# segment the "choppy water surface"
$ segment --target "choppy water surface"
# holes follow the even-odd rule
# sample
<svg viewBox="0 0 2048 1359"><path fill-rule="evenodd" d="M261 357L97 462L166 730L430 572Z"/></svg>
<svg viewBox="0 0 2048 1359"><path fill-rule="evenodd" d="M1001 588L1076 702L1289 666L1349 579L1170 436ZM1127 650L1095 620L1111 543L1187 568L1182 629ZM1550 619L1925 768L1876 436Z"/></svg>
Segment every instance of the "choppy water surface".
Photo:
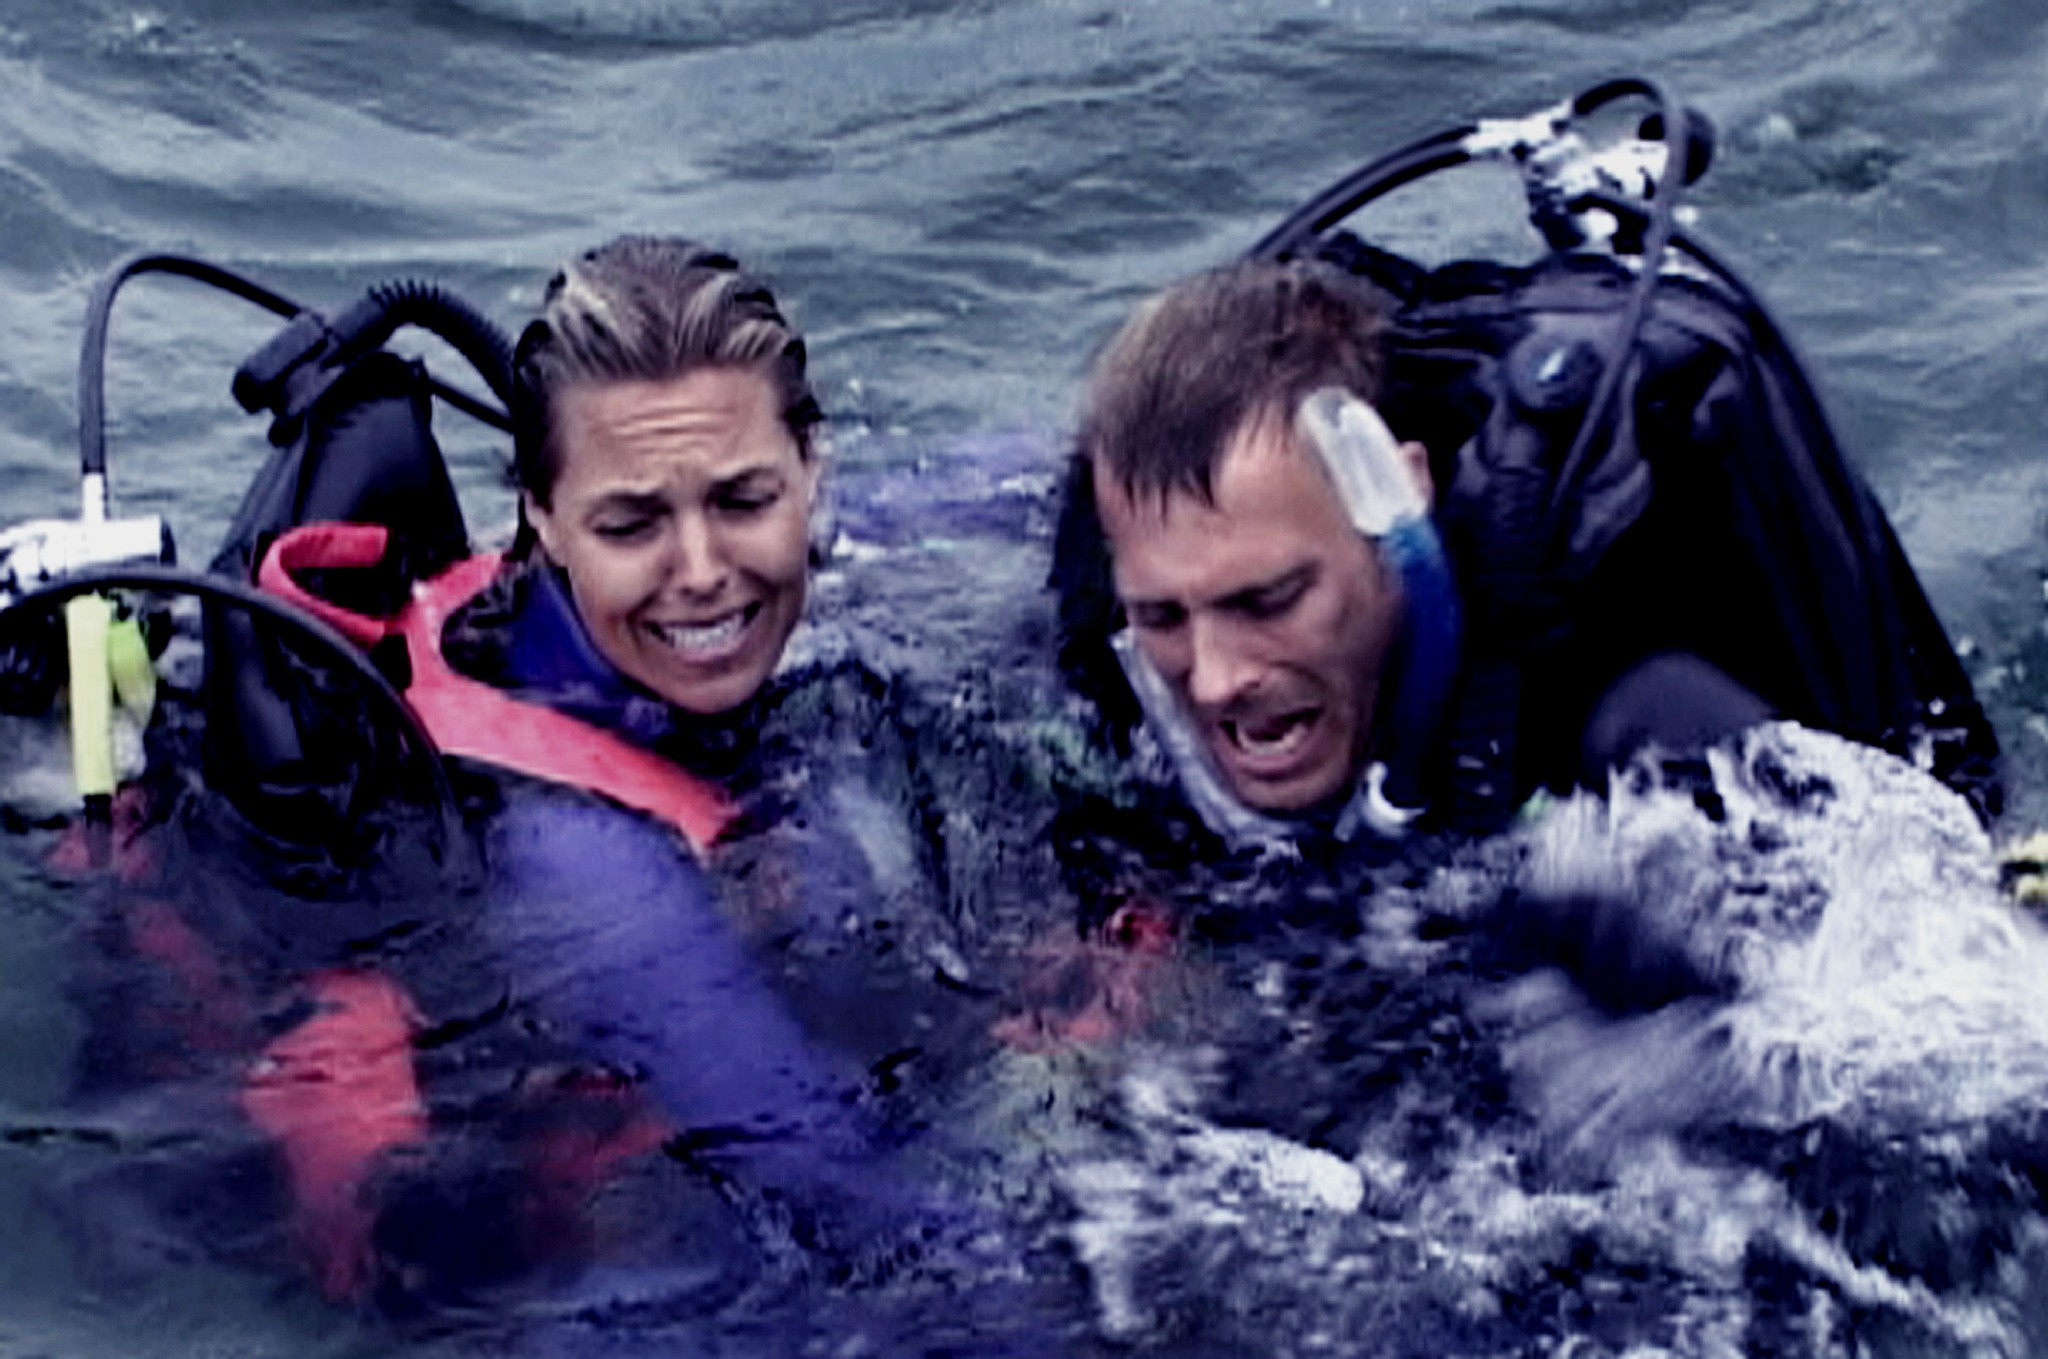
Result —
<svg viewBox="0 0 2048 1359"><path fill-rule="evenodd" d="M524 319L555 260L622 229L682 231L727 244L774 277L812 340L855 541L826 590L884 660L929 680L983 670L1017 703L1037 693L1048 478L1088 353L1144 290L1242 250L1284 210L1361 159L1472 116L1522 113L1618 71L1657 75L1717 121L1721 158L1697 196L1702 231L1776 308L1894 518L1993 710L2012 760L2015 828L2048 820L2043 430L2048 420L2048 12L2032 3L1361 0L862 0L829 8L767 0L400 0L282 7L232 0L143 5L16 0L0 14L0 452L8 518L70 512L78 322L95 273L136 248L195 252L323 307L397 275L443 281L510 326ZM1221 944L1180 1035L1102 1072L1016 1055L983 1092L985 1125L1016 1129L1022 1241L943 1244L929 1269L852 1288L787 1261L737 1282L699 1251L406 1331L339 1313L247 1258L266 1230L202 1173L182 1219L128 1204L109 1184L232 1164L243 1151L187 1090L80 1116L68 1101L82 1025L70 994L88 902L42 867L49 831L9 839L0 968L0 1200L25 1228L0 1247L0 1355L384 1353L510 1346L536 1353L1051 1352L1131 1345L1173 1353L2021 1354L2048 1351L2043 1295L2048 944L1998 901L1984 839L1940 790L1832 742L1776 731L1703 773L1646 772L1613 807L1566 806L1543 828L1428 879L1372 882L1284 927L1287 950ZM171 516L189 560L205 558L256 459L262 435L227 400L227 376L269 327L237 304L167 280L131 290L110 351L113 481L120 508ZM1656 904L1656 971L1682 998L1620 1019L1554 971L1520 977L1491 953L1503 894L1600 962L1599 941L1575 924L1605 903ZM1511 184L1477 171L1395 198L1362 225L1426 259L1526 249ZM499 441L454 416L441 423L477 521L503 519ZM1061 1099L1085 1088L1097 1117L1072 1118Z"/></svg>

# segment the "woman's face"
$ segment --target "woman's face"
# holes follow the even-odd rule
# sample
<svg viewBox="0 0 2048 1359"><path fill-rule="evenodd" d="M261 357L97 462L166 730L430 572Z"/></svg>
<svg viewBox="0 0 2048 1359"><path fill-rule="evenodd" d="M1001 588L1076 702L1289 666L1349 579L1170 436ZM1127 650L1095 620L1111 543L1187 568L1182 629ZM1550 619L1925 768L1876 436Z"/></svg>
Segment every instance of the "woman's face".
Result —
<svg viewBox="0 0 2048 1359"><path fill-rule="evenodd" d="M683 710L708 714L730 710L752 696L770 674L802 612L806 587L808 524L817 471L783 421L771 381L750 369L714 368L671 379L570 384L553 402L559 469L548 509L528 500L528 514L545 551L567 573L577 610L599 649L622 672Z"/></svg>

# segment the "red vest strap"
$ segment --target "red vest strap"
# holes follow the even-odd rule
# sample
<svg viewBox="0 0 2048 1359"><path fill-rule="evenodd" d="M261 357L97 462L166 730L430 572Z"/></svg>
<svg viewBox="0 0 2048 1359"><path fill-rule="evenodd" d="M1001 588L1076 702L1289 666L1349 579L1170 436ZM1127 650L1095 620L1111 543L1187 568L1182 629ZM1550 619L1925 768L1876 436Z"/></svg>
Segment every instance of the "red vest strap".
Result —
<svg viewBox="0 0 2048 1359"><path fill-rule="evenodd" d="M383 556L387 532L379 525L311 524L289 530L273 542L259 569L258 584L300 605L364 644L395 634L405 639L413 679L404 694L441 751L547 780L593 791L674 825L697 851L704 852L732 820L734 808L719 790L658 755L602 729L539 704L527 702L453 670L441 653L441 637L449 617L497 576L503 563L495 553L458 561L436 578L415 586L412 598L393 619L374 619L350 612L312 595L290 577L293 570L315 567L369 565Z"/></svg>
<svg viewBox="0 0 2048 1359"><path fill-rule="evenodd" d="M374 617L343 608L307 590L292 575L302 569L371 567L383 558L388 544L388 531L383 525L334 522L321 522L298 526L277 537L266 551L258 567L256 584L321 619L364 648L394 634L397 620Z"/></svg>

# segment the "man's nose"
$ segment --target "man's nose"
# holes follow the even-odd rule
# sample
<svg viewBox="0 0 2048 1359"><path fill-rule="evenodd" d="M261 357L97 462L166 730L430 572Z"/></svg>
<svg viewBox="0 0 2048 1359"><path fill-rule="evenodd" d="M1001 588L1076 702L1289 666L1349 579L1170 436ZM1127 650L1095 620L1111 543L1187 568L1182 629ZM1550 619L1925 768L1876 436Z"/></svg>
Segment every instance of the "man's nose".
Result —
<svg viewBox="0 0 2048 1359"><path fill-rule="evenodd" d="M1226 621L1198 613L1189 622L1189 666L1186 683L1189 701L1199 709L1221 708L1238 697L1254 683L1258 669L1255 657L1248 652L1242 635Z"/></svg>
<svg viewBox="0 0 2048 1359"><path fill-rule="evenodd" d="M685 514L677 516L669 559L668 582L681 593L692 596L714 595L723 585L728 573L727 556L716 528L702 514Z"/></svg>

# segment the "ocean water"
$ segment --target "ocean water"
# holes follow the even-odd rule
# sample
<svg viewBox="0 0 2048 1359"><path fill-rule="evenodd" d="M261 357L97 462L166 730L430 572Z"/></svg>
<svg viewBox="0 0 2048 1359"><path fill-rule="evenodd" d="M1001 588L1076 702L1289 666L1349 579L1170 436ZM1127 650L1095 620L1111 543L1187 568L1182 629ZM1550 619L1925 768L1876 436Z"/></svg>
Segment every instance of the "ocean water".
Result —
<svg viewBox="0 0 2048 1359"><path fill-rule="evenodd" d="M444 283L510 327L525 320L556 260L626 229L685 233L725 245L771 276L809 337L850 513L897 549L845 567L847 603L912 668L1024 663L1041 629L1045 491L1090 353L1140 295L1243 250L1290 207L1363 159L1471 117L1522 114L1617 73L1653 75L1716 122L1718 162L1694 196L1700 231L1774 307L1896 524L1996 719L2009 756L2012 832L2048 823L2048 461L2048 9L2034 0L1505 0L852 0L825 8L783 0L188 0L152 5L9 0L0 20L0 519L71 513L76 497L75 374L85 297L101 268L136 249L195 253L322 308L400 276ZM2042 945L1976 872L1988 852L1927 789L1895 791L1879 836L1765 806L1805 865L1751 867L1762 901L1869 900L1905 956L1937 959L1885 991L1869 958L1792 949L1867 1025L1842 1034L1800 1008L1801 982L1737 968L1734 1010L1613 1026L1539 981L1493 998L1508 1080L1537 1118L1507 1133L1462 1115L1433 1159L1413 1151L1441 1082L1356 1131L1349 1160L1218 1121L1183 1053L1131 1072L1120 1136L1055 1169L1074 1229L1053 1250L1076 1282L1058 1342L1220 1353L2048 1353L2036 1155ZM135 1238L125 1274L85 1271L46 1185L102 1161L176 1159L186 1125L169 1103L109 1129L60 1117L76 1022L53 981L68 953L65 893L33 867L8 859L0 986L0 1200L34 1230L0 1248L0 1355L384 1353L390 1334L137 1221L81 1229ZM187 560L204 561L261 453L261 431L227 396L234 365L271 333L268 318L193 285L162 279L125 295L109 356L110 465L117 511L170 517ZM878 1330L744 1323L710 1334L624 1305L633 1325L542 1331L534 1352L878 1353L948 1333L915 1298ZM1382 244L1432 260L1529 250L1513 181L1473 170L1398 196L1358 224ZM1639 859L1712 855L1711 834L1651 790L1622 819L1554 830L1535 858L1636 885ZM1435 900L1354 946L1369 974L1416 979L1455 952L1460 910ZM451 415L440 426L476 522L503 522L502 438ZM1780 757L1849 787L1879 779L1844 751L1796 744ZM1557 1184L1528 1178L1530 1138L1570 1170ZM1726 1099L1707 1132L1675 1113ZM1703 1082L1672 1094L1676 1052ZM1914 870L1871 874L1876 845ZM1748 789L1755 760L1719 776Z"/></svg>

